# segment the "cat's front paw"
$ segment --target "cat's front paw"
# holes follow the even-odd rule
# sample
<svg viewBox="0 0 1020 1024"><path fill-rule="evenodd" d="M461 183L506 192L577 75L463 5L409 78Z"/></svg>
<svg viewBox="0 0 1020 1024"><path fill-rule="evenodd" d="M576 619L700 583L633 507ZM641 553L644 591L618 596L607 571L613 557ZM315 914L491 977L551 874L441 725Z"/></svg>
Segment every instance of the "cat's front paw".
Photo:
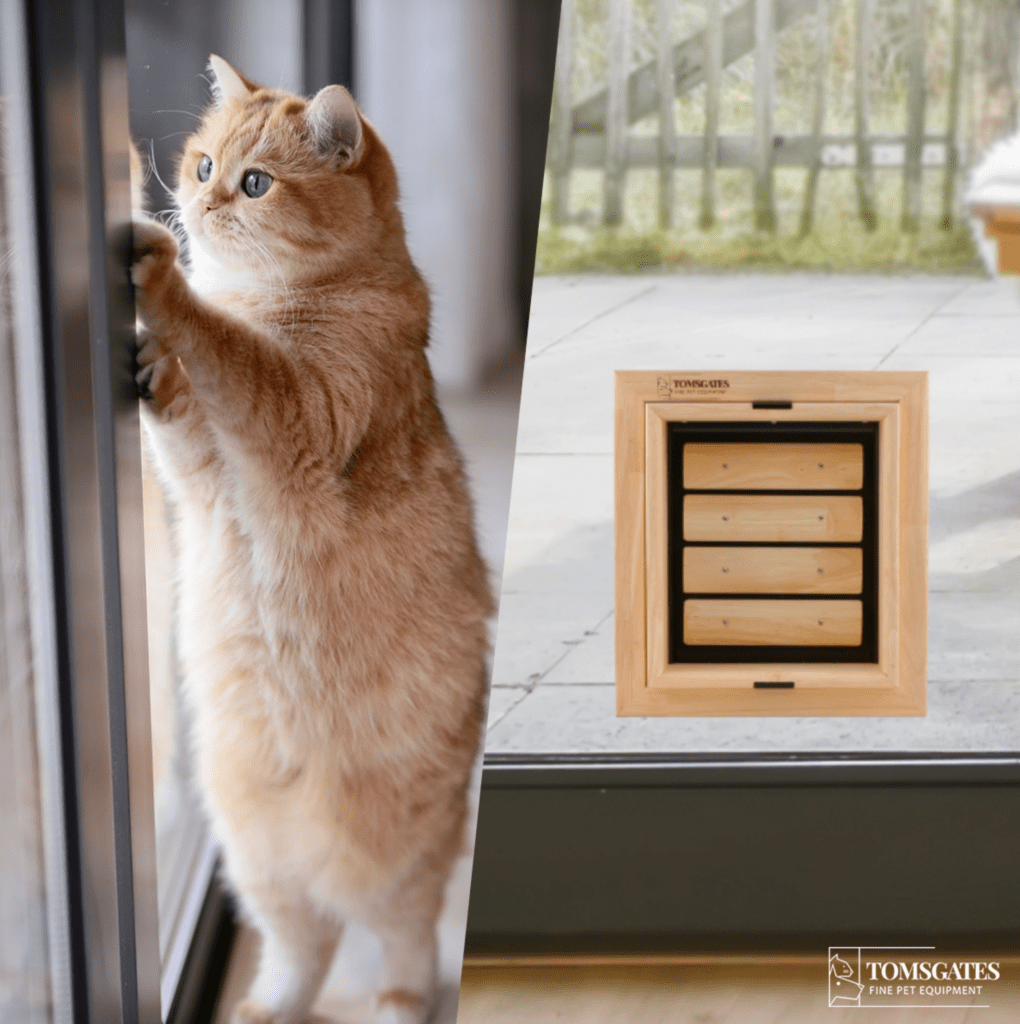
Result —
<svg viewBox="0 0 1020 1024"><path fill-rule="evenodd" d="M137 219L133 223L133 248L131 280L135 287L138 310L146 324L151 327L158 327L163 319L173 314L181 289L187 287L177 261L179 248L176 238L168 229L151 220Z"/></svg>
<svg viewBox="0 0 1020 1024"><path fill-rule="evenodd" d="M178 418L185 413L190 402L190 382L179 358L167 349L154 333L141 330L137 340L135 380L139 397L145 400L160 419L167 421Z"/></svg>
<svg viewBox="0 0 1020 1024"><path fill-rule="evenodd" d="M161 277L166 276L176 264L179 248L176 238L168 229L154 221L140 218L133 221L132 227L133 237L133 248L131 278L136 287L150 289Z"/></svg>

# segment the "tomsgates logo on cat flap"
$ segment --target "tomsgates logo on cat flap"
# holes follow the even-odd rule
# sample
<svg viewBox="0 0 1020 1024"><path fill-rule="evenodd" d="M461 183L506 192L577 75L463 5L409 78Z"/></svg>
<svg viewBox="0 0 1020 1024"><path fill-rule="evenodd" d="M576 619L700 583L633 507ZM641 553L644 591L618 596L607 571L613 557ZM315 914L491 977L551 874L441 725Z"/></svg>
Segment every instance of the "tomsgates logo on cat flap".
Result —
<svg viewBox="0 0 1020 1024"><path fill-rule="evenodd" d="M988 1008L991 987L1002 977L999 961L968 959L938 959L934 947L829 947L828 964L828 994L830 1007L965 1008Z"/></svg>

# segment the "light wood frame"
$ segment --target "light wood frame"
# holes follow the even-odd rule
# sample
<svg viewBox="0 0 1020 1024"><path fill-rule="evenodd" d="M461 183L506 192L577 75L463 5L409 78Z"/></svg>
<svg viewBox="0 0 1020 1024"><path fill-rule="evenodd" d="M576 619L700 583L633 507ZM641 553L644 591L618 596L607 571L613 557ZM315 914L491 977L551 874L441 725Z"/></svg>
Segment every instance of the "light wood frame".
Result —
<svg viewBox="0 0 1020 1024"><path fill-rule="evenodd" d="M924 715L926 710L927 632L928 387L925 372L671 372L617 371L615 404L616 654L617 715L633 716L807 716ZM879 422L879 663L713 664L672 664L668 663L666 447L667 424L685 420L765 421L858 420ZM754 681L794 681L790 689L755 689ZM754 408L755 402L791 402L791 408Z"/></svg>

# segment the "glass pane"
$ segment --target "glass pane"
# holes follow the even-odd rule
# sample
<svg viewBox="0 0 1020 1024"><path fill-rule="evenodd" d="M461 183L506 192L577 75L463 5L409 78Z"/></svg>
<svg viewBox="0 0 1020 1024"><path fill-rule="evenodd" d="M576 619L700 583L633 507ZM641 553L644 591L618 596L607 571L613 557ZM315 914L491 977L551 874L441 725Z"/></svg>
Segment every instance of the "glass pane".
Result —
<svg viewBox="0 0 1020 1024"><path fill-rule="evenodd" d="M36 680L33 654L21 443L24 428L19 419L16 362L17 343L12 268L17 250L7 214L17 204L32 205L25 180L12 171L15 162L8 160L5 117L9 117L9 105L15 98L0 93L0 823L0 1024L42 1024L53 1019L50 960L47 933L47 885L45 872L42 779L37 745ZM23 249L17 258L26 259Z"/></svg>
<svg viewBox="0 0 1020 1024"><path fill-rule="evenodd" d="M488 754L671 752L919 751L988 752L1020 748L1020 678L1015 639L1020 629L1020 514L1017 501L1020 361L1015 350L1020 308L1014 284L985 276L962 194L991 143L1014 132L1019 90L1011 50L1018 18L1013 4L928 3L920 25L916 3L877 4L855 63L856 5L849 0L776 8L772 78L759 76L750 24L735 54L730 37L740 6L723 2L595 5L565 2L535 288L529 334L487 742ZM613 373L618 370L707 372L706 381L740 370L928 371L930 386L928 710L926 717L617 718L615 697ZM713 98L699 69L677 78L665 118L651 82L699 48L713 11L730 26ZM1020 175L1000 151L1005 201L1020 206ZM755 170L756 139L768 138L770 173ZM867 137L873 166L858 162L857 130ZM672 145L676 169L661 163Z"/></svg>

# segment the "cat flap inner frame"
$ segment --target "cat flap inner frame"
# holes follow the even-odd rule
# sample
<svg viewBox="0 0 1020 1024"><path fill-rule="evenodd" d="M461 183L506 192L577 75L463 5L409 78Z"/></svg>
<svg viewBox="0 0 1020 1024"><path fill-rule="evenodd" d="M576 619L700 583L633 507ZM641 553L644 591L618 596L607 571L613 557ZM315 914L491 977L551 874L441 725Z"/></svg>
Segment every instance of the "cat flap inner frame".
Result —
<svg viewBox="0 0 1020 1024"><path fill-rule="evenodd" d="M616 713L623 715L924 715L926 703L927 543L927 375L923 373L654 373L623 371L616 373Z"/></svg>

